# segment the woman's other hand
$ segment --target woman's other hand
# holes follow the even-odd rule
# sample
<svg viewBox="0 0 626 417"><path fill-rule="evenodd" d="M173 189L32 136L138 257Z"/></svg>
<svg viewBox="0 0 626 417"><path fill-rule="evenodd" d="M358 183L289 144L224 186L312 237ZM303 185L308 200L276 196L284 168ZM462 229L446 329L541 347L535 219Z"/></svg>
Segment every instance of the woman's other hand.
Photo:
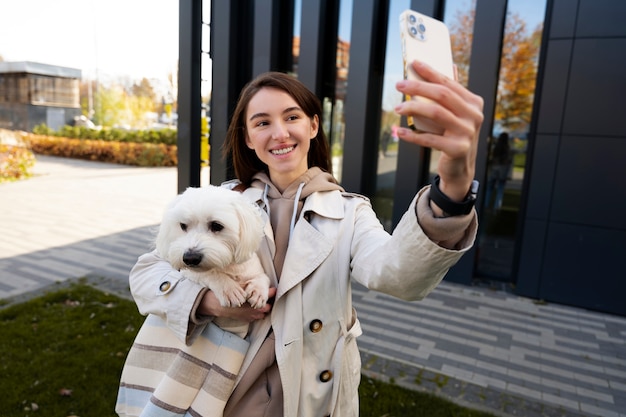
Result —
<svg viewBox="0 0 626 417"><path fill-rule="evenodd" d="M200 315L235 319L241 321L250 322L264 318L271 310L272 306L268 302L266 305L259 309L252 308L248 303L246 303L240 307L223 307L213 292L209 290L205 292L196 313ZM269 295L270 301L276 295L276 288L272 286L269 290Z"/></svg>

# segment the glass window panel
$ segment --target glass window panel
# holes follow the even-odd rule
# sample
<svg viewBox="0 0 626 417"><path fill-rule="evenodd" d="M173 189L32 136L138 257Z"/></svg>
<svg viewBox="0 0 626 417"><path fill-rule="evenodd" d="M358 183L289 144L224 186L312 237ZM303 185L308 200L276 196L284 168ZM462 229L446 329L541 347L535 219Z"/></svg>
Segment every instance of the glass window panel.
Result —
<svg viewBox="0 0 626 417"><path fill-rule="evenodd" d="M205 53L202 53L201 58L201 95L203 100L209 97L211 93L212 71L212 60L209 54Z"/></svg>
<svg viewBox="0 0 626 417"><path fill-rule="evenodd" d="M211 0L203 0L202 9L202 47L200 75L201 81L200 85L202 106L201 107L201 147L200 151L201 155L203 171L201 175L201 184L206 186L209 182L208 165L209 165L210 153L209 141L211 129L211 108L212 102L211 97L213 80L212 79L211 37Z"/></svg>
<svg viewBox="0 0 626 417"><path fill-rule="evenodd" d="M444 2L446 3L444 15L444 21L449 28L453 54L453 59L458 71L459 82L467 87L472 43L473 37L473 30L475 18L475 0L452 0Z"/></svg>
<svg viewBox="0 0 626 417"><path fill-rule="evenodd" d="M395 130L400 124L400 118L394 111L395 106L403 100L402 96L395 88L395 83L403 78L403 65L400 36L399 16L402 11L410 8L410 0L395 0L390 2L389 11L388 26L381 109L380 131L378 137L378 151L376 185L375 194L372 199L372 204L379 218L386 230L391 231L393 224L393 200L397 166L398 139Z"/></svg>
<svg viewBox="0 0 626 417"><path fill-rule="evenodd" d="M203 0L202 5L202 21L205 23L209 24L211 21L211 0Z"/></svg>
<svg viewBox="0 0 626 417"><path fill-rule="evenodd" d="M292 73L297 76L298 72L299 57L300 51L301 20L302 0L295 0L294 4L293 31L292 54Z"/></svg>
<svg viewBox="0 0 626 417"><path fill-rule="evenodd" d="M350 44L353 0L341 0L339 8L338 39L336 50L336 64L335 95L334 102L329 98L324 98L324 120L331 123L326 124L325 131L330 141L333 173L340 183L342 179L343 154L345 131L344 104L345 104L349 66Z"/></svg>
<svg viewBox="0 0 626 417"><path fill-rule="evenodd" d="M210 38L210 26L208 22L204 22L202 25L202 44L201 48L202 52L209 53L210 53L211 49Z"/></svg>
<svg viewBox="0 0 626 417"><path fill-rule="evenodd" d="M487 180L484 189L483 209L478 249L477 275L497 280L508 281L512 280L512 267L515 248L517 220L522 199L522 185L525 173L528 132L531 120L544 16L546 4L546 0L509 0L505 25L493 129L488 145Z"/></svg>

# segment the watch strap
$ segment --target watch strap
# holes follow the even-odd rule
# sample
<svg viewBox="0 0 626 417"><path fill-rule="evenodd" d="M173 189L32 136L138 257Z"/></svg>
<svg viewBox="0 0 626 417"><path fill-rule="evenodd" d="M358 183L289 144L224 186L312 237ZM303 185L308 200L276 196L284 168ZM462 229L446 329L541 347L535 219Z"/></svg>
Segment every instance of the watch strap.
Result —
<svg viewBox="0 0 626 417"><path fill-rule="evenodd" d="M439 175L436 175L431 183L430 194L430 200L436 204L446 215L451 216L466 215L470 213L475 204L479 186L479 181L474 180L468 193L462 202L457 202L453 201L442 192L439 187L440 179Z"/></svg>

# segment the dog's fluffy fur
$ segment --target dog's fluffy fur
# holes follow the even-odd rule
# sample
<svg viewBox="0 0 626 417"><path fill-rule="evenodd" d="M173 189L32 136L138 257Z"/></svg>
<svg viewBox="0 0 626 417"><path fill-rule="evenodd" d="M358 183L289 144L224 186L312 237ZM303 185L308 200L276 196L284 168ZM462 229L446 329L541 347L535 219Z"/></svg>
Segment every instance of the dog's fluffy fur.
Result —
<svg viewBox="0 0 626 417"><path fill-rule="evenodd" d="M270 280L264 272L256 253L263 235L263 222L258 208L248 201L238 192L215 186L207 186L198 188L189 188L173 200L166 210L156 238L156 248L160 255L187 278L209 287L216 295L222 306L229 307L240 306L247 301L253 308L261 308L267 303Z"/></svg>

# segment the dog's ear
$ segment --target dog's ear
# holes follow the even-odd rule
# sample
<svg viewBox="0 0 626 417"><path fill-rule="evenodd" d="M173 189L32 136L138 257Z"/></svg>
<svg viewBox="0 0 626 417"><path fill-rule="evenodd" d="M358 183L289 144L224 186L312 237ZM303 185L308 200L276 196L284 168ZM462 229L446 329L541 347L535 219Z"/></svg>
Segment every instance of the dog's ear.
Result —
<svg viewBox="0 0 626 417"><path fill-rule="evenodd" d="M241 263L247 261L258 249L263 233L263 220L261 216L260 211L257 207L242 197L236 199L234 206L235 212L239 220L239 243L235 252L235 263Z"/></svg>

